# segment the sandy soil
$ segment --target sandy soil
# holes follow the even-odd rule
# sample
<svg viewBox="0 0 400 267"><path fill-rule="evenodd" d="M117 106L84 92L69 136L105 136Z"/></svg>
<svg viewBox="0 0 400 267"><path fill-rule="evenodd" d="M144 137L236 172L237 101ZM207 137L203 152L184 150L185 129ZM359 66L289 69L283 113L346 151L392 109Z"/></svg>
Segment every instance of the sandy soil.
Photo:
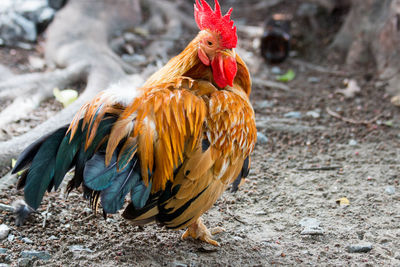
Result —
<svg viewBox="0 0 400 267"><path fill-rule="evenodd" d="M52 257L48 260L32 260L25 265L76 266L266 266L272 265L385 266L400 266L400 191L399 182L400 160L399 109L391 105L389 99L384 90L384 82L376 80L376 74L367 66L356 71L328 62L313 62L328 68L343 71L344 75L312 70L301 61L290 59L278 67L284 72L290 68L296 72L296 78L288 84L290 91L268 88L255 84L252 99L256 113L258 130L269 138L266 143L257 145L252 160L252 169L248 180L237 193L226 192L204 217L207 226L223 226L227 230L215 237L223 246L216 248L193 240L181 241L180 236L184 231L170 231L156 225L133 227L116 215L109 215L105 221L100 214L93 215L79 192L73 192L66 200L62 190L48 194L41 207L23 227L16 227L11 213L2 210L0 221L10 227L14 240L3 240L0 247L6 249L0 256L0 262L15 266L19 264L23 265L21 252L25 250L45 251ZM260 61L252 40L249 36L241 35L241 46L255 78L275 80L275 76L270 71L271 67ZM334 92L342 86L343 78L355 78L361 88L361 92L350 100ZM22 196L13 186L0 192L0 203L8 204ZM320 224L314 234L301 234L305 227L299 224L307 218L316 219ZM327 107L343 116L360 122L380 117L367 124L348 123L327 113ZM349 253L348 246L357 244L373 246L369 252L359 253ZM340 205L336 201L344 196L350 201L349 205ZM48 105L43 105L37 111L48 115ZM46 210L48 214L44 228L43 223ZM298 112L295 117L288 115L293 111ZM20 122L21 128L26 126L26 122ZM13 135L13 131L5 130L8 134ZM332 167L321 171L320 167Z"/></svg>

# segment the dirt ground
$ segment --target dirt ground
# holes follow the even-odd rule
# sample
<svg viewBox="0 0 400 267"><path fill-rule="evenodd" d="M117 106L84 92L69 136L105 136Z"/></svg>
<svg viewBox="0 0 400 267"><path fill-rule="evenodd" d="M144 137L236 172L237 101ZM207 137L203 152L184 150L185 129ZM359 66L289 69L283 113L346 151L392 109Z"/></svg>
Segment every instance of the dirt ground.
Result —
<svg viewBox="0 0 400 267"><path fill-rule="evenodd" d="M296 74L295 79L287 84L289 90L270 88L254 83L252 101L255 110L258 130L268 138L267 142L257 144L252 159L252 168L247 182L235 193L225 192L212 209L203 216L207 226L223 226L227 231L215 236L222 246L217 248L192 240L181 241L180 236L184 231L171 231L155 225L140 227L131 226L117 214L108 216L107 220L93 214L79 192L72 192L66 200L63 189L47 195L37 213L33 214L24 226L16 227L11 212L1 211L0 223L8 224L14 237L3 240L0 247L5 249L0 254L0 262L13 266L22 265L21 252L27 250L45 251L52 257L48 260L32 260L26 264L57 266L265 266L273 265L364 266L400 266L400 260L400 152L400 110L390 104L390 97L384 92L385 82L377 80L373 66L361 66L358 70L349 69L333 60L329 55L320 55L319 60L312 59L312 66L301 56L289 59L279 66L283 73L292 68ZM275 75L271 73L271 67L261 60L251 34L240 33L240 50L250 68L253 78L275 80ZM37 117L18 122L2 130L3 138L22 133L62 107L50 100L37 109ZM355 96L347 100L335 90L344 87L343 82L345 78L355 79L362 90ZM0 203L9 204L23 195L12 186L0 193ZM314 234L304 234L304 227L299 222L311 217L321 223ZM12 66L29 64L20 58L16 61L2 61L10 53L10 49L0 48L1 64ZM350 253L347 247L358 244L372 246L371 251L360 253ZM339 205L336 200L344 197L349 200L349 205ZM327 110L335 111L341 118L334 117ZM344 118L351 118L353 122L346 122ZM43 227L46 212L47 218Z"/></svg>

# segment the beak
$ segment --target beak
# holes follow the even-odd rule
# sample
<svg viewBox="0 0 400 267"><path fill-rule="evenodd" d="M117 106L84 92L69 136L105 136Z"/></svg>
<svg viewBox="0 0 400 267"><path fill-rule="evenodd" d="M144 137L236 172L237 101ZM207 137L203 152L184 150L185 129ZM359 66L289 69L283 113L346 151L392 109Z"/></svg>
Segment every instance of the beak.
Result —
<svg viewBox="0 0 400 267"><path fill-rule="evenodd" d="M214 80L219 87L222 88L226 87L228 85L233 87L233 82L237 72L236 54L234 50L227 49L225 50L221 50L217 52L211 63L211 65L213 72Z"/></svg>

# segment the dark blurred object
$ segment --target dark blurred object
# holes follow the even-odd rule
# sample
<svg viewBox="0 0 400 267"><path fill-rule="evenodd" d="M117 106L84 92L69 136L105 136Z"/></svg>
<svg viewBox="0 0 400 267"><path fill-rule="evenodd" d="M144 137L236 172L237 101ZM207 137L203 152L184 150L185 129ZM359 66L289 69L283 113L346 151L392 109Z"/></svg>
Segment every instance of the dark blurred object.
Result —
<svg viewBox="0 0 400 267"><path fill-rule="evenodd" d="M289 54L290 48L290 43L291 35L290 37L291 20L291 16L282 14L274 14L266 23L265 31L261 40L261 53L264 58L270 63L279 63L285 60Z"/></svg>
<svg viewBox="0 0 400 267"><path fill-rule="evenodd" d="M51 22L57 10L63 7L67 2L67 0L0 0L0 46L5 46L18 47L26 49L32 49L38 35L42 33Z"/></svg>
<svg viewBox="0 0 400 267"><path fill-rule="evenodd" d="M52 8L56 10L58 10L62 8L67 2L67 0L48 0L48 5Z"/></svg>

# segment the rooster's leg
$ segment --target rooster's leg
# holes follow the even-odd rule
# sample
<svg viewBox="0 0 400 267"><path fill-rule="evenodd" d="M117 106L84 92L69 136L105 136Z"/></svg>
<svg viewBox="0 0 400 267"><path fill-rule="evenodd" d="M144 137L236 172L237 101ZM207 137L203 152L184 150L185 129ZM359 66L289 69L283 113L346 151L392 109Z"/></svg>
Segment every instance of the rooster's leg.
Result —
<svg viewBox="0 0 400 267"><path fill-rule="evenodd" d="M209 229L205 226L201 218L198 218L196 222L190 225L188 228L181 237L183 240L190 236L191 237L195 239L199 239L212 245L216 246L220 246L220 244L216 241L212 239L212 235L225 231L224 229L220 227L216 227Z"/></svg>

